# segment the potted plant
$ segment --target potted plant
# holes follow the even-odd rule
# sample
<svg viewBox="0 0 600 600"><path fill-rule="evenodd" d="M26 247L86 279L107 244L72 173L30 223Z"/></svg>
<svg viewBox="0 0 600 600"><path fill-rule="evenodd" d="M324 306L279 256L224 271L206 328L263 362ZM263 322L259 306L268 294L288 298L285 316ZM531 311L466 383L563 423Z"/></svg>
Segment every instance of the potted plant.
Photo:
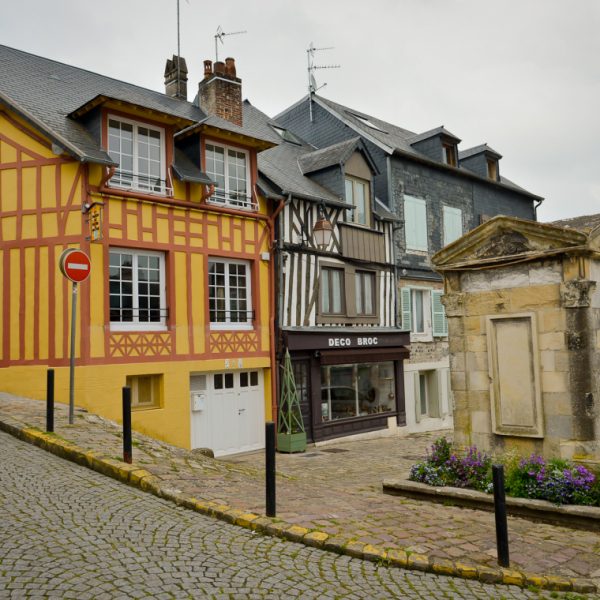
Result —
<svg viewBox="0 0 600 600"><path fill-rule="evenodd" d="M277 439L277 450L280 452L292 453L305 451L307 442L294 375L292 369L291 358L287 348L284 359L284 370L282 379L278 418Z"/></svg>

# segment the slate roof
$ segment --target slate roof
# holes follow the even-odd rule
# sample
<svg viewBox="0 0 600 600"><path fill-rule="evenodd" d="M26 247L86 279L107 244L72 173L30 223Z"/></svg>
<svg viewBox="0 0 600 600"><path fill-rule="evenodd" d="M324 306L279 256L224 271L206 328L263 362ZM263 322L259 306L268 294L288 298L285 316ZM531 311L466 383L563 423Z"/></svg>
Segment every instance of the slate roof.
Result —
<svg viewBox="0 0 600 600"><path fill-rule="evenodd" d="M173 170L175 175L180 181L204 184L209 185L215 183L191 160L187 157L183 151L176 147L175 146Z"/></svg>
<svg viewBox="0 0 600 600"><path fill-rule="evenodd" d="M444 166L442 163L435 163L410 145L417 139L426 134L430 135L432 130L423 134L419 134L397 126L365 113L360 112L317 95L313 95L313 100L331 112L335 113L339 118L357 132L377 145L390 154L397 152ZM500 184L538 200L543 198L528 191L501 175L499 182L489 182L493 184ZM456 170L460 173L479 178L484 179L468 169L460 167L446 167ZM485 144L465 151L466 153L482 147L502 158L500 154ZM306 96L297 103L307 102L308 96ZM459 159L468 157L459 152ZM371 123L375 128L369 126L367 122Z"/></svg>
<svg viewBox="0 0 600 600"><path fill-rule="evenodd" d="M89 71L12 48L0 44L0 103L7 105L43 132L51 139L80 160L111 165L115 163L81 122L68 116L94 102L111 99L143 107L168 115L192 126L203 123L247 136L263 139L264 131L255 127L251 118L248 126L240 127L216 116L208 116L194 103L175 99L161 93ZM178 170L188 176L200 177L198 168L193 176L188 167L178 164ZM265 141L275 142L271 131ZM244 104L244 119L248 109Z"/></svg>
<svg viewBox="0 0 600 600"><path fill-rule="evenodd" d="M410 140L411 145L420 141L426 140L438 135L455 140L458 144L461 140L457 136L448 131L443 125L428 131L422 133L415 136L414 138Z"/></svg>
<svg viewBox="0 0 600 600"><path fill-rule="evenodd" d="M69 150L81 160L109 164L114 164L108 155L83 125L66 116L98 96L105 96L152 109L176 117L192 121L204 119L206 115L198 108L190 103L170 98L164 94L52 60L0 45L0 100L10 106L35 125L42 128L55 142Z"/></svg>
<svg viewBox="0 0 600 600"><path fill-rule="evenodd" d="M360 137L356 137L327 147L307 153L300 157L299 164L302 171L305 175L331 166L343 164L352 154L360 142Z"/></svg>
<svg viewBox="0 0 600 600"><path fill-rule="evenodd" d="M484 152L496 156L498 159L503 157L496 151L486 144L482 144L475 147L470 148L459 152L459 161L464 159Z"/></svg>
<svg viewBox="0 0 600 600"><path fill-rule="evenodd" d="M600 214L591 214L593 215L588 215L559 220L548 223L548 224L561 227L573 229L584 233L588 233L592 230L600 225Z"/></svg>
<svg viewBox="0 0 600 600"><path fill-rule="evenodd" d="M258 153L259 185L269 196L291 194L301 198L318 202L322 201L335 206L350 207L345 201L308 177L304 175L300 167L300 161L303 156L314 152L314 147L294 136L295 143L283 140L273 127L284 129L273 120L250 104L245 102L245 110L249 111L249 118L252 122L252 127L266 135L268 130L273 139L278 139L279 145Z"/></svg>

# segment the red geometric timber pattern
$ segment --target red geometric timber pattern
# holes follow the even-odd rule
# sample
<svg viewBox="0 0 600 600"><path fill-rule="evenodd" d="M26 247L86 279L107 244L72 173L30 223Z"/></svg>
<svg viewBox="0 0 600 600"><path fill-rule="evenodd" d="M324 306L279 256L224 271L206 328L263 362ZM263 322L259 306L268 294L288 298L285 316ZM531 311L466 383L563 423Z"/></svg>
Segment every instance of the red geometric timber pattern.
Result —
<svg viewBox="0 0 600 600"><path fill-rule="evenodd" d="M147 333L131 332L125 333L111 333L109 336L109 357L138 357L167 356L172 353L172 349L173 341L171 332L149 332Z"/></svg>
<svg viewBox="0 0 600 600"><path fill-rule="evenodd" d="M235 353L254 352L258 351L258 336L257 332L243 332L223 331L221 332L211 332L209 338L209 351L212 353Z"/></svg>

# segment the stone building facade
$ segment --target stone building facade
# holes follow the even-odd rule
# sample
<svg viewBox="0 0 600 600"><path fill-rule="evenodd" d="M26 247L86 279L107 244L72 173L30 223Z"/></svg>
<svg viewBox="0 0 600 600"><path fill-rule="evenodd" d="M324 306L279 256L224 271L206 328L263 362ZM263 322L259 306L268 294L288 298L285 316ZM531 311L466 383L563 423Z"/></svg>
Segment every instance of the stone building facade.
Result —
<svg viewBox="0 0 600 600"><path fill-rule="evenodd" d="M547 456L600 460L600 412L597 407L600 388L600 276L600 217L593 216L552 224L544 224L505 217L496 217L477 228L433 256L434 267L444 275L445 293L443 299L449 326L451 384L455 402L454 420L455 442L462 446L475 445L482 450L500 452L513 448L525 456L534 452Z"/></svg>

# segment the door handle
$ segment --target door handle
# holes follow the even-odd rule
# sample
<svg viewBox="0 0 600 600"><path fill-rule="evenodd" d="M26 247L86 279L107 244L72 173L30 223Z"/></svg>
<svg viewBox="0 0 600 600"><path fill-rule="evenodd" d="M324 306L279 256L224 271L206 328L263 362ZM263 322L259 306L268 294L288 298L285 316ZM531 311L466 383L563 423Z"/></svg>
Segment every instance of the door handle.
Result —
<svg viewBox="0 0 600 600"><path fill-rule="evenodd" d="M238 415L240 415L244 412L245 412L246 409L244 408L240 408L242 409L238 409Z"/></svg>

